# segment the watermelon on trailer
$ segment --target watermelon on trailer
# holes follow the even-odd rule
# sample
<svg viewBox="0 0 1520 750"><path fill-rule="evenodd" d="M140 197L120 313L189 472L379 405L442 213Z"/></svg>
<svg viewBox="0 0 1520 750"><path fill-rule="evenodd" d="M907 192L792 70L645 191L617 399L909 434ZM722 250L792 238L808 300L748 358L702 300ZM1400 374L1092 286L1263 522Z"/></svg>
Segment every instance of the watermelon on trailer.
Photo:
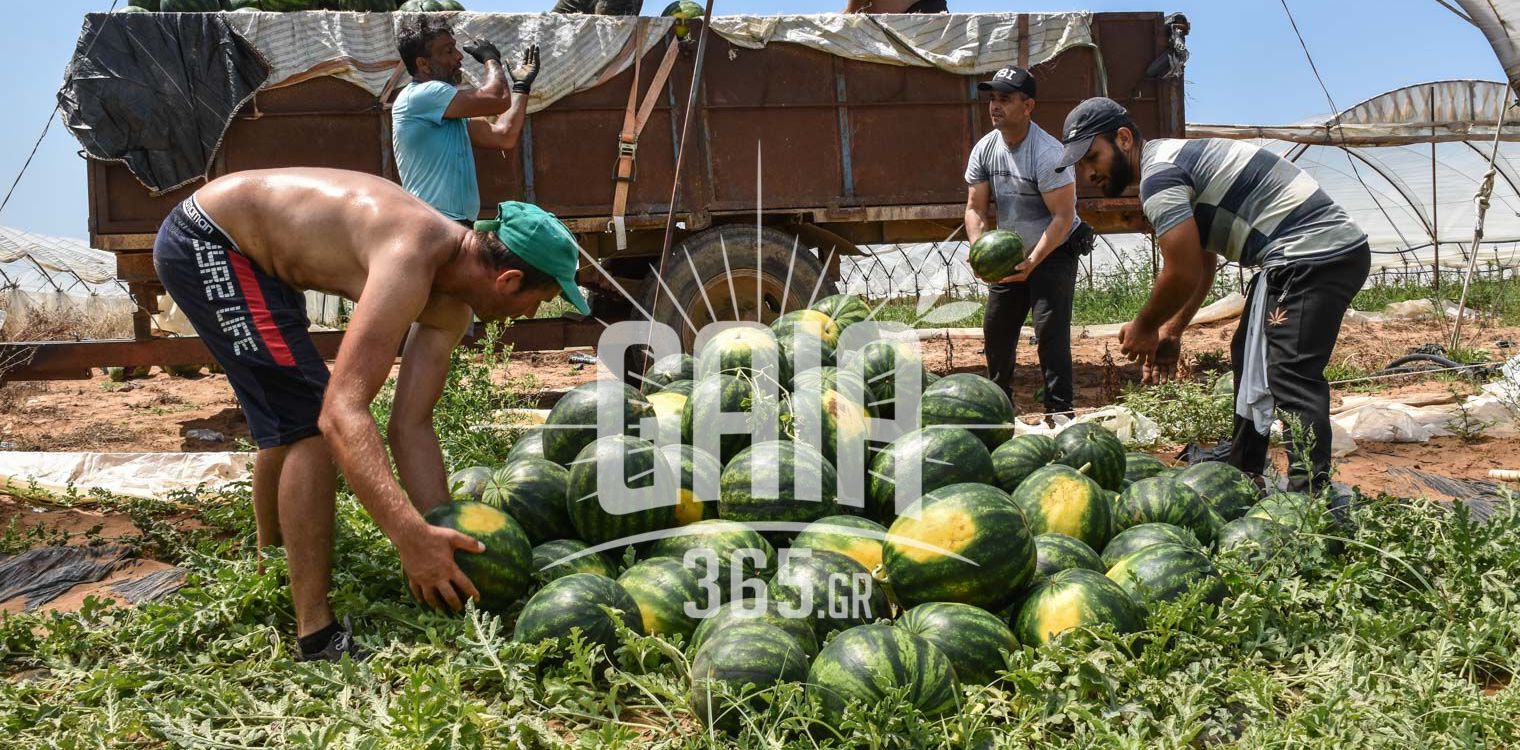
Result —
<svg viewBox="0 0 1520 750"><path fill-rule="evenodd" d="M849 367L857 369L865 381L871 399L865 406L874 414L884 419L894 419L897 396L899 368L905 378L917 372L920 390L926 386L925 370L918 347L913 342L890 340L877 340L869 343L860 349L859 355L849 362Z"/></svg>
<svg viewBox="0 0 1520 750"><path fill-rule="evenodd" d="M694 611L703 604L703 592L694 574L678 561L665 557L654 557L634 563L616 580L637 603L645 635L663 636L679 635L688 641L698 622L696 617L688 613L688 603Z"/></svg>
<svg viewBox="0 0 1520 750"><path fill-rule="evenodd" d="M1020 644L1007 624L991 612L969 605L950 602L931 602L916 606L906 612L896 621L895 626L917 635L930 643L948 657L960 684L975 685L990 684L998 679L1000 670L1005 664L1004 652L1017 652Z"/></svg>
<svg viewBox="0 0 1520 750"><path fill-rule="evenodd" d="M792 541L791 548L837 552L853 559L868 571L874 571L881 565L883 541L888 529L874 521L856 516L846 515L837 515L823 518L810 524Z"/></svg>
<svg viewBox="0 0 1520 750"><path fill-rule="evenodd" d="M991 456L998 487L1011 494L1026 479L1037 470L1053 463L1061 456L1061 451L1053 437L1037 434L1027 434L1013 437L993 450Z"/></svg>
<svg viewBox="0 0 1520 750"><path fill-rule="evenodd" d="M1058 572L1035 587L1019 608L1013 629L1020 642L1026 645L1043 645L1062 633L1074 628L1110 625L1120 634L1141 630L1144 619L1143 611L1125 589L1103 574L1084 568L1073 568Z"/></svg>
<svg viewBox="0 0 1520 750"><path fill-rule="evenodd" d="M567 511L578 537L596 545L674 527L677 497L673 493L668 503L645 508L643 499L624 493L662 485L674 489L678 482L663 453L651 442L624 435L606 436L585 447L571 465L567 498ZM613 476L620 462L628 487L619 487Z"/></svg>
<svg viewBox="0 0 1520 750"><path fill-rule="evenodd" d="M723 601L727 601L743 581L768 579L774 570L776 553L774 547L758 532L742 524L728 520L712 519L699 521L681 527L671 535L657 541L648 552L648 557L670 557L690 567L699 580L711 581L717 588Z"/></svg>
<svg viewBox="0 0 1520 750"><path fill-rule="evenodd" d="M1101 573L1107 570L1098 553L1091 547L1075 537L1055 532L1048 532L1037 535L1034 540L1037 554L1037 575L1048 577L1062 570L1077 568L1084 568Z"/></svg>
<svg viewBox="0 0 1520 750"><path fill-rule="evenodd" d="M804 618L788 617L781 612L781 603L763 595L758 597L737 599L723 604L702 620L694 632L688 650L692 654L699 653L707 642L719 635L747 623L761 622L778 627L784 631L798 643L810 659L817 655L820 645L812 624Z"/></svg>
<svg viewBox="0 0 1520 750"><path fill-rule="evenodd" d="M1227 463L1212 461L1207 461L1191 465L1176 475L1176 479L1191 488L1227 521L1234 520L1244 515L1258 500L1258 491L1254 482L1241 470Z"/></svg>
<svg viewBox="0 0 1520 750"><path fill-rule="evenodd" d="M1245 516L1229 522L1220 527L1216 540L1219 551L1225 553L1237 550L1242 554L1249 556L1271 553L1283 544L1293 530L1269 519L1257 517Z"/></svg>
<svg viewBox="0 0 1520 750"><path fill-rule="evenodd" d="M769 597L782 603L781 612L791 616L801 616L811 622L821 638L828 633L872 622L888 615L888 603L884 592L869 570L851 558L839 553L823 550L799 550L794 547L779 566L770 586Z"/></svg>
<svg viewBox="0 0 1520 750"><path fill-rule="evenodd" d="M160 11L160 0L128 0L126 7L134 7L144 11L155 12Z"/></svg>
<svg viewBox="0 0 1520 750"><path fill-rule="evenodd" d="M623 435L637 435L643 418L654 416L653 407L641 393L624 383L607 379L600 379L576 386L565 393L550 411L544 425L544 454L547 459L566 467L589 445L598 438L598 421L600 413L623 413Z"/></svg>
<svg viewBox="0 0 1520 750"><path fill-rule="evenodd" d="M1114 434L1101 426L1093 423L1080 423L1068 427L1056 436L1056 442L1062 453L1057 462L1077 469L1093 479L1104 489L1115 491L1121 490L1126 468L1126 452L1123 445Z"/></svg>
<svg viewBox="0 0 1520 750"><path fill-rule="evenodd" d="M804 444L781 441L768 441L748 447L725 466L720 481L719 518L749 524L765 524L782 523L805 524L836 513L835 494L838 482L834 467L818 450ZM760 530L779 536L790 537L796 530L765 528Z"/></svg>
<svg viewBox="0 0 1520 750"><path fill-rule="evenodd" d="M989 451L998 447L1012 437L1015 413L1013 405L1005 391L987 378L971 373L958 373L942 377L924 390L920 406L922 425L954 425L964 427L982 439Z"/></svg>
<svg viewBox="0 0 1520 750"><path fill-rule="evenodd" d="M753 435L760 427L768 424L779 432L780 403L748 380L731 375L706 376L697 382L683 412L682 421L682 442L706 450L698 434L698 425L703 431L715 430L722 414L741 414L750 430L720 435L718 441L718 459L725 465L751 444Z"/></svg>
<svg viewBox="0 0 1520 750"><path fill-rule="evenodd" d="M480 501L486 488L493 476L493 472L490 467L482 466L473 466L453 472L448 478L448 484L450 491L450 496L455 499Z"/></svg>
<svg viewBox="0 0 1520 750"><path fill-rule="evenodd" d="M705 378L718 373L768 379L780 384L789 382L790 373L786 371L779 344L773 333L766 329L746 326L736 326L721 330L705 342L697 357L696 374L698 378Z"/></svg>
<svg viewBox="0 0 1520 750"><path fill-rule="evenodd" d="M510 463L521 458L536 458L545 459L544 450L544 442L545 430L541 427L533 427L521 432L513 444L506 457L506 461Z"/></svg>
<svg viewBox="0 0 1520 750"><path fill-rule="evenodd" d="M439 0L407 0L398 7L398 11L407 12L441 12L451 10L447 5Z"/></svg>
<svg viewBox="0 0 1520 750"><path fill-rule="evenodd" d="M1144 523L1169 523L1187 529L1203 544L1211 544L1214 536L1215 523L1207 503L1192 489L1178 480L1168 477L1154 477L1137 482L1124 490L1120 497L1120 521L1123 527Z"/></svg>
<svg viewBox="0 0 1520 750"><path fill-rule="evenodd" d="M1025 248L1023 238L1016 232L1003 229L995 229L984 233L969 247L968 260L974 274L983 281L992 284L1014 274L1017 266L1025 260Z"/></svg>
<svg viewBox="0 0 1520 750"><path fill-rule="evenodd" d="M333 5L335 10L358 12L391 12L397 10L395 0L336 0Z"/></svg>
<svg viewBox="0 0 1520 750"><path fill-rule="evenodd" d="M509 516L496 508L477 502L464 501L444 503L425 513L425 520L432 525L455 530L481 542L486 547L483 553L455 550L454 558L461 571L470 579L480 596L478 604L483 610L502 612L525 594L532 580L531 563L531 545L521 527Z"/></svg>
<svg viewBox="0 0 1520 750"><path fill-rule="evenodd" d="M637 602L613 579L598 575L579 573L559 578L548 583L529 599L518 616L513 637L518 642L534 644L580 632L586 643L600 645L609 656L618 644L616 625L618 621L635 632L642 633L642 625Z"/></svg>
<svg viewBox="0 0 1520 750"><path fill-rule="evenodd" d="M983 442L970 432L960 427L936 426L912 431L893 441L873 459L867 483L868 511L872 517L888 521L898 516L897 485L901 481L912 487L911 480L917 478L918 492L907 499L913 502L924 493L955 484L986 481L993 474L993 460Z"/></svg>
<svg viewBox="0 0 1520 750"><path fill-rule="evenodd" d="M1023 513L1032 534L1056 532L1074 537L1094 549L1102 549L1109 539L1112 522L1112 505L1097 483L1077 470L1062 464L1054 464L1037 470L1018 486L1010 497Z"/></svg>
<svg viewBox="0 0 1520 750"><path fill-rule="evenodd" d="M1125 480L1130 483L1156 476L1160 476L1169 471L1169 467L1158 458L1144 453L1130 452L1126 456Z"/></svg>
<svg viewBox="0 0 1520 750"><path fill-rule="evenodd" d="M795 390L782 401L780 416L783 437L814 447L832 464L836 465L840 457L846 457L852 466L862 467L866 459L867 425L868 416L863 406L832 390L813 391Z"/></svg>
<svg viewBox="0 0 1520 750"><path fill-rule="evenodd" d="M854 295L844 294L838 294L820 300L811 306L811 309L822 312L833 320L841 334L851 325L866 320L870 315L870 310L863 300Z"/></svg>
<svg viewBox="0 0 1520 750"><path fill-rule="evenodd" d="M717 494L722 470L722 466L715 457L690 445L680 444L663 446L661 450L672 469L679 471L679 502L675 509L677 525L686 525L705 519L716 519L718 514ZM710 488L711 497L702 497L698 488Z"/></svg>
<svg viewBox="0 0 1520 750"><path fill-rule="evenodd" d="M800 332L819 339L827 344L831 350L838 345L840 326L824 312L811 309L801 309L786 313L772 322L770 327L778 339L792 332Z"/></svg>
<svg viewBox="0 0 1520 750"><path fill-rule="evenodd" d="M1118 533L1102 550L1101 559L1105 571L1113 566L1120 559L1151 545L1163 543L1175 543L1201 550L1202 546L1191 531L1170 523L1149 522L1129 527Z"/></svg>
<svg viewBox="0 0 1520 750"><path fill-rule="evenodd" d="M679 393L666 391L660 391L646 396L655 414L655 428L653 436L647 433L642 436L660 446L678 445L682 443L682 425L685 407L688 397Z"/></svg>
<svg viewBox="0 0 1520 750"><path fill-rule="evenodd" d="M763 622L746 622L721 632L697 652L691 667L691 708L702 724L731 730L739 726L743 714L763 711L769 704L765 693L779 683L804 681L807 677L808 657L796 639L776 625Z"/></svg>
<svg viewBox="0 0 1520 750"><path fill-rule="evenodd" d="M882 551L885 579L902 605L908 607L931 601L957 601L993 611L1008 605L1035 573L1036 557L1034 542L1023 515L1005 493L990 485L967 483L947 486L928 493L904 512L892 525Z"/></svg>
<svg viewBox="0 0 1520 750"><path fill-rule="evenodd" d="M481 496L481 501L506 512L521 524L531 541L536 544L551 540L573 537L575 531L566 510L566 506L569 472L557 464L539 458L525 458L510 463L498 470L487 484Z"/></svg>
<svg viewBox="0 0 1520 750"><path fill-rule="evenodd" d="M167 13L203 12L218 12L222 10L219 0L160 0L160 11Z"/></svg>
<svg viewBox="0 0 1520 750"><path fill-rule="evenodd" d="M870 624L856 627L839 634L823 648L809 670L807 689L810 699L818 703L826 720L837 726L847 706L854 701L873 707L891 691L903 690L903 698L930 718L953 712L958 705L959 687L954 669L948 656L923 638L905 629L885 624Z"/></svg>
<svg viewBox="0 0 1520 750"><path fill-rule="evenodd" d="M1175 543L1162 543L1145 547L1119 560L1107 571L1107 577L1119 584L1137 603L1147 606L1154 603L1173 600L1188 592L1194 585L1206 587L1205 601L1215 604L1221 602L1226 592L1224 582L1206 556L1199 550Z"/></svg>
<svg viewBox="0 0 1520 750"><path fill-rule="evenodd" d="M590 549L583 541L572 539L560 539L542 543L532 549L532 567L534 580L541 585L561 577L577 573L586 573L612 578L617 576L616 565L602 553L593 553L566 559Z"/></svg>
<svg viewBox="0 0 1520 750"><path fill-rule="evenodd" d="M659 358L644 372L641 390L646 394L651 394L662 390L671 383L682 380L693 380L695 376L695 359L689 355L684 353L678 353Z"/></svg>

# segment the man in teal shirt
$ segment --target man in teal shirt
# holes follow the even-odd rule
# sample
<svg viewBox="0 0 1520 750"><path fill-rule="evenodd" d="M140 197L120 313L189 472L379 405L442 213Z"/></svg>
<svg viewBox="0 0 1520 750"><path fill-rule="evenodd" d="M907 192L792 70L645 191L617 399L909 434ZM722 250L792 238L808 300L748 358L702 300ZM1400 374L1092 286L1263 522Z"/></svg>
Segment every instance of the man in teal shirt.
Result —
<svg viewBox="0 0 1520 750"><path fill-rule="evenodd" d="M393 106L393 148L403 187L450 218L468 226L478 217L481 205L472 147L505 150L516 148L525 117L528 95L538 71L539 55L536 45L523 54L522 64L509 75L502 67L500 54L493 44L479 40L467 43L463 49L485 67L485 83L478 88L461 87L463 56L447 23L426 13L415 22L403 24L397 33L399 53L414 82L403 89ZM484 118L497 116L494 122Z"/></svg>

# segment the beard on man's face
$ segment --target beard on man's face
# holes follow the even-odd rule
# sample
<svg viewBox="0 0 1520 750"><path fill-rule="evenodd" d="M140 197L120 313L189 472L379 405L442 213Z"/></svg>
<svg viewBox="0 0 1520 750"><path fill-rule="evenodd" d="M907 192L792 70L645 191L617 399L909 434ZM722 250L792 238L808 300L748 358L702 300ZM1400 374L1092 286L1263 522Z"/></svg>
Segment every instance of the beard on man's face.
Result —
<svg viewBox="0 0 1520 750"><path fill-rule="evenodd" d="M1105 197L1113 198L1121 196L1129 185L1133 177L1133 170L1126 154L1115 147L1111 152L1107 180L1102 188Z"/></svg>

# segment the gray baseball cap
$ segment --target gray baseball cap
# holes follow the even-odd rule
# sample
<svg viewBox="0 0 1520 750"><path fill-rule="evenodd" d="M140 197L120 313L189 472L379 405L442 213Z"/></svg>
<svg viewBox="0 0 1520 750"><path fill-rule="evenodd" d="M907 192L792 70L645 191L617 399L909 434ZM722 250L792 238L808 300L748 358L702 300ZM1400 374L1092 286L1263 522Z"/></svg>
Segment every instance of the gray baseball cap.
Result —
<svg viewBox="0 0 1520 750"><path fill-rule="evenodd" d="M1105 97L1093 97L1082 102L1067 115L1062 133L1062 141L1065 147L1056 171L1061 171L1081 160L1088 152L1094 139L1099 135L1111 132L1121 127L1133 127L1132 119L1125 108L1113 100Z"/></svg>

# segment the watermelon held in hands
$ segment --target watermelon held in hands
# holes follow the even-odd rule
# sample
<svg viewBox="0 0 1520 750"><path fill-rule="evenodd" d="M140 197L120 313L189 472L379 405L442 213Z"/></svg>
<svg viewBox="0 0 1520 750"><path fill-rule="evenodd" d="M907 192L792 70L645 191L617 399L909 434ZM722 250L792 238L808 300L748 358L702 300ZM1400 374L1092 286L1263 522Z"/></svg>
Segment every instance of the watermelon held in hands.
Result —
<svg viewBox="0 0 1520 750"><path fill-rule="evenodd" d="M1021 606L1015 620L1014 632L1021 643L1035 646L1044 645L1060 634L1075 628L1110 625L1120 634L1138 631L1143 627L1144 612L1123 588L1105 575L1085 568L1073 568L1058 572L1035 587Z"/></svg>
<svg viewBox="0 0 1520 750"><path fill-rule="evenodd" d="M542 543L532 549L532 565L534 580L541 585L558 578L577 573L585 573L615 578L617 574L616 565L600 552L580 555L590 548L582 541L571 539L560 539Z"/></svg>
<svg viewBox="0 0 1520 750"><path fill-rule="evenodd" d="M1187 529L1205 546L1213 542L1215 524L1208 505L1198 494L1185 484L1169 477L1154 477L1139 481L1124 490L1120 498L1121 521L1124 527L1145 523L1167 523Z"/></svg>
<svg viewBox="0 0 1520 750"><path fill-rule="evenodd" d="M809 698L820 705L825 720L837 727L849 703L856 702L875 706L891 691L901 691L905 700L927 716L933 718L952 712L957 707L959 688L954 669L948 657L925 639L905 629L885 624L869 624L844 631L827 644L812 664L806 681Z"/></svg>
<svg viewBox="0 0 1520 750"><path fill-rule="evenodd" d="M1048 577L1066 569L1083 568L1102 573L1107 570L1098 553L1094 549L1077 538L1061 533L1048 532L1037 535L1034 539L1037 553L1037 575Z"/></svg>
<svg viewBox="0 0 1520 750"><path fill-rule="evenodd" d="M892 523L883 551L884 579L905 608L929 601L957 601L994 611L1009 605L1035 573L1036 555L1033 539L1023 514L1004 492L989 485L969 483L946 486L926 494Z"/></svg>
<svg viewBox="0 0 1520 750"><path fill-rule="evenodd" d="M684 380L693 380L695 376L695 359L688 354L680 353L662 357L651 364L644 374L641 389L646 395L661 391L674 382Z"/></svg>
<svg viewBox="0 0 1520 750"><path fill-rule="evenodd" d="M565 393L549 412L544 425L544 456L549 460L566 467L589 445L599 437L598 424L602 414L622 414L622 435L637 435L644 418L655 416L653 408L643 394L624 383L608 379L600 379L576 386Z"/></svg>
<svg viewBox="0 0 1520 750"><path fill-rule="evenodd" d="M799 616L808 620L820 635L872 622L887 615L889 610L885 593L867 569L851 558L839 553L823 550L799 550L794 549L780 565L770 587L770 598L781 603L780 612L788 616Z"/></svg>
<svg viewBox="0 0 1520 750"><path fill-rule="evenodd" d="M804 444L782 441L768 441L748 447L725 466L721 478L719 518L761 526L760 530L778 538L790 538L806 524L837 512L835 498L838 482L834 467L818 450ZM775 524L796 524L796 529L774 527Z"/></svg>
<svg viewBox="0 0 1520 750"><path fill-rule="evenodd" d="M774 624L758 621L737 623L716 635L697 652L691 667L691 708L703 725L732 730L742 725L742 715L764 711L770 702L765 694L779 683L805 681L808 670L808 655L793 636Z"/></svg>
<svg viewBox="0 0 1520 750"><path fill-rule="evenodd" d="M609 656L618 644L617 622L642 635L642 623L637 602L613 579L598 575L578 573L556 579L548 583L529 599L518 616L513 637L516 642L535 644L554 638L567 637L579 631L587 644L600 645Z"/></svg>
<svg viewBox="0 0 1520 750"><path fill-rule="evenodd" d="M631 538L677 526L675 512L678 501L678 482L663 453L653 443L623 434L604 437L585 447L571 465L567 493L567 511L578 537L594 545L623 540L630 545L640 540ZM662 487L669 487L669 497L654 498L651 491ZM626 487L616 480L616 471L623 470Z"/></svg>
<svg viewBox="0 0 1520 750"><path fill-rule="evenodd" d="M645 635L668 636L677 635L689 640L697 624L697 618L688 613L688 603L694 609L702 605L702 590L695 576L679 561L664 557L654 557L634 563L618 577L617 581L637 603Z"/></svg>
<svg viewBox="0 0 1520 750"><path fill-rule="evenodd" d="M965 428L982 439L989 451L996 449L1013 436L1014 406L1005 391L987 378L972 373L958 373L945 376L924 388L920 403L921 423L926 426L935 425L953 425Z"/></svg>
<svg viewBox="0 0 1520 750"><path fill-rule="evenodd" d="M854 295L844 294L838 294L820 300L809 308L823 313L833 320L841 335L849 326L866 320L870 315L870 310L863 300Z"/></svg>
<svg viewBox="0 0 1520 750"><path fill-rule="evenodd" d="M869 519L848 515L837 515L823 518L810 524L792 541L791 548L836 552L847 556L859 563L863 568L874 573L881 564L883 541L887 533L887 528Z"/></svg>
<svg viewBox="0 0 1520 750"><path fill-rule="evenodd" d="M1191 531L1170 523L1149 522L1129 527L1114 536L1102 551L1101 558L1105 571L1123 558L1151 545L1163 543L1174 543L1200 550L1201 545Z"/></svg>
<svg viewBox="0 0 1520 750"><path fill-rule="evenodd" d="M1053 437L1037 434L1027 434L1013 437L993 450L991 456L998 487L1011 494L1035 471L1051 464L1061 456L1061 451Z"/></svg>
<svg viewBox="0 0 1520 750"><path fill-rule="evenodd" d="M1125 481L1132 483L1151 477L1164 475L1171 469L1159 459L1148 454L1131 452L1126 455Z"/></svg>
<svg viewBox="0 0 1520 750"><path fill-rule="evenodd" d="M873 460L867 483L868 510L873 517L890 521L898 516L900 500L897 496L899 483L907 485L901 507L905 508L925 493L954 484L985 481L993 472L993 460L982 441L970 432L959 427L940 426L926 428L907 433L886 446ZM912 491L916 479L917 489Z"/></svg>
<svg viewBox="0 0 1520 750"><path fill-rule="evenodd" d="M1006 664L1004 653L1017 651L1020 644L1008 626L1001 619L987 611L970 605L948 602L931 602L916 606L903 614L894 625L920 636L946 655L951 662L958 680L962 685L987 685L998 679L1000 668Z"/></svg>
<svg viewBox="0 0 1520 750"><path fill-rule="evenodd" d="M721 605L699 624L692 636L688 651L694 655L700 652L708 641L747 623L761 622L780 628L796 641L810 659L817 655L820 645L812 624L806 619L782 615L779 602L762 595L757 598L738 599Z"/></svg>
<svg viewBox="0 0 1520 750"><path fill-rule="evenodd" d="M1011 496L1012 501L1023 513L1032 534L1055 532L1074 537L1094 549L1104 548L1110 535L1112 507L1110 502L1096 482L1069 466L1054 464L1037 470L1021 483Z"/></svg>
<svg viewBox="0 0 1520 750"><path fill-rule="evenodd" d="M1176 475L1175 479L1187 485L1196 492L1228 522L1241 517L1258 501L1258 491L1254 482L1240 469L1223 462L1207 461L1191 465Z"/></svg>
<svg viewBox="0 0 1520 750"><path fill-rule="evenodd" d="M718 512L717 494L719 490L722 466L715 457L690 445L680 444L663 446L661 450L672 470L679 470L680 501L675 509L676 523L684 526L701 520L717 518ZM712 494L704 497L704 492Z"/></svg>
<svg viewBox="0 0 1520 750"><path fill-rule="evenodd" d="M531 563L532 550L526 534L512 518L500 510L481 503L465 501L445 503L430 510L424 517L428 524L455 530L481 542L486 548L480 553L458 550L454 553L455 562L475 587L480 596L478 603L481 609L494 612L503 612L525 594L532 580Z"/></svg>
<svg viewBox="0 0 1520 750"><path fill-rule="evenodd" d="M1057 462L1077 469L1093 479L1104 489L1115 491L1122 489L1127 464L1124 446L1113 433L1099 425L1091 423L1080 423L1069 426L1057 435L1056 441L1062 455Z"/></svg>
<svg viewBox="0 0 1520 750"><path fill-rule="evenodd" d="M973 273L983 281L992 284L1014 274L1017 266L1025 260L1025 250L1023 238L1016 232L1000 229L984 232L970 247L968 258Z"/></svg>
<svg viewBox="0 0 1520 750"><path fill-rule="evenodd" d="M494 473L488 466L473 466L453 472L448 478L448 484L451 498L463 500L481 501L485 488L490 482Z"/></svg>
<svg viewBox="0 0 1520 750"><path fill-rule="evenodd" d="M483 490L480 501L506 512L521 524L533 544L573 536L574 530L566 510L566 502L569 474L563 467L543 459L525 458L508 464L494 474Z"/></svg>
<svg viewBox="0 0 1520 750"><path fill-rule="evenodd" d="M1148 606L1154 603L1175 600L1197 585L1205 588L1204 601L1213 604L1221 603L1226 593L1224 582L1206 556L1199 550L1173 543L1162 543L1145 547L1118 560L1107 573L1107 577L1117 583L1139 604Z"/></svg>

